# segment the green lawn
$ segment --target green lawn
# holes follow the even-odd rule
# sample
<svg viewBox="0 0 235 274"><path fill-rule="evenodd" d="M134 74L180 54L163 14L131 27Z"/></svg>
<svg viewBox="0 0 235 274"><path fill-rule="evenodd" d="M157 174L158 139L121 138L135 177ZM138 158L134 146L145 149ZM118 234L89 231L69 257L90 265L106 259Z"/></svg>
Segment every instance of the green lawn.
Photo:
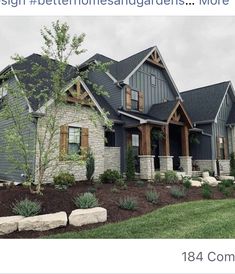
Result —
<svg viewBox="0 0 235 274"><path fill-rule="evenodd" d="M235 200L230 199L228 200L210 200L185 203L165 207L140 217L134 218L118 223L104 225L95 229L78 232L71 232L49 236L49 238L123 238L202 238L235 238Z"/></svg>

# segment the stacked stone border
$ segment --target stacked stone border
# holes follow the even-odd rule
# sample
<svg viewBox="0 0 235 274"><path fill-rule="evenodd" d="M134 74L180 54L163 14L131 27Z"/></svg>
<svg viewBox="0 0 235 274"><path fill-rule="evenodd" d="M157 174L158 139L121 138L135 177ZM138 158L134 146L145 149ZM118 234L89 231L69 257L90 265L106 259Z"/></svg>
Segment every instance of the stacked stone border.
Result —
<svg viewBox="0 0 235 274"><path fill-rule="evenodd" d="M39 215L31 217L16 216L0 217L0 235L9 234L16 231L27 231L31 230L36 231L45 231L53 229L60 227L64 227L68 224L75 226L79 226L107 221L107 209L100 207L95 207L97 208L81 209L73 210L69 216L63 211L55 213L49 214Z"/></svg>

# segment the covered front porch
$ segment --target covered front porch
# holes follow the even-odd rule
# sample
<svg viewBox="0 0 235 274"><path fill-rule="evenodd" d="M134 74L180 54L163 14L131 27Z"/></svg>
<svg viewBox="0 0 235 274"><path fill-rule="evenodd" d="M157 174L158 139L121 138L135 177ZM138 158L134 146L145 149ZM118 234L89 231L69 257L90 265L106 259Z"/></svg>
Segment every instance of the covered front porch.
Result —
<svg viewBox="0 0 235 274"><path fill-rule="evenodd" d="M184 109L180 101L178 101L174 106L165 121L148 120L148 122L127 128L127 144L132 146L136 161L136 172L140 174L140 178L149 180L153 179L156 170L163 172L170 170L174 170L184 172L188 175L192 175L192 158L189 154L189 131L192 127L191 122Z"/></svg>

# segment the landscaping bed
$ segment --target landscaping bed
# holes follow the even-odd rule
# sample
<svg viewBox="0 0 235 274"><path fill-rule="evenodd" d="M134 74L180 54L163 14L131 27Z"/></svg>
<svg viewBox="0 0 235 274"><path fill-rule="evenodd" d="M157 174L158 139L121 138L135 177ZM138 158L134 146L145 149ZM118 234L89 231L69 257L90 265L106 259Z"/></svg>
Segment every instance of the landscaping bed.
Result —
<svg viewBox="0 0 235 274"><path fill-rule="evenodd" d="M0 188L0 217L5 216L11 216L15 214L12 211L12 204L18 201L26 198L40 202L42 210L40 214L54 213L60 211L64 211L69 215L76 207L73 202L73 198L78 194L95 191L95 194L99 201L99 206L106 208L108 213L108 221L105 223L112 223L117 222L145 214L159 208L172 204L199 200L203 200L202 192L202 188L192 187L186 190L186 196L179 199L172 197L169 184L163 183L159 183L149 184L145 182L139 183L134 182L128 183L128 186L123 189L112 184L102 184L95 187L91 182L78 182L64 191L56 189L52 186L46 185L43 191L43 195L30 194L28 189L20 185L19 186L3 187ZM69 225L67 227L59 228L49 231L41 232L29 231L15 232L11 234L0 236L2 238L35 238L53 234L71 231L79 231L97 227L104 224L102 223L76 227ZM135 197L137 204L137 209L132 211L121 209L118 205L120 198L124 198L127 196ZM148 190L155 190L160 196L157 204L153 204L148 202L145 195ZM223 199L227 197L215 187L212 190L211 199ZM170 185L172 186L182 186L182 183L175 183ZM235 191L231 191L230 197L235 197Z"/></svg>

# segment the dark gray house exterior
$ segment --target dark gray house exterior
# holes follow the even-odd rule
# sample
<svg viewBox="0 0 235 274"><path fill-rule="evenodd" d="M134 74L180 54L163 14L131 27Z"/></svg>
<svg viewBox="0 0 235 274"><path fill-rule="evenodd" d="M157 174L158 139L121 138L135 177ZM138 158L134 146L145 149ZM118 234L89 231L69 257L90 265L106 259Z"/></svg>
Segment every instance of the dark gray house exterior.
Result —
<svg viewBox="0 0 235 274"><path fill-rule="evenodd" d="M110 62L109 72L89 72L89 81L81 84L95 103L97 110L103 109L109 113L109 118L113 123L113 131L104 129L104 135L105 139L103 152L106 158L103 170L109 168L108 159L114 159L116 168L125 173L126 161L126 151L128 146L132 146L135 156L136 171L144 179L152 179L155 171L177 170L182 171L189 175L194 171L202 171L206 169L217 172L216 162L218 158L220 167L222 173L229 174L229 154L235 151L235 93L231 82L225 82L184 92L179 92L157 47L154 46L131 56L121 61L117 61L100 54L96 54L90 58L79 67L80 72L84 71L93 62ZM0 149L0 179L22 181L21 170L16 170L8 158L6 151ZM45 102L37 102L26 94L24 102L16 102L25 104L25 109L35 114ZM35 146L36 155L36 145L35 138L37 126L36 119L34 124L28 126L29 130L26 134L31 146ZM0 121L0 144L4 148L4 131L10 126L12 121ZM26 58L29 71L33 63L42 63L41 56L34 54ZM97 95L90 82L103 87L109 92L109 97ZM67 72L68 83L75 75L75 70L71 65ZM35 154L31 158L33 174L35 169ZM18 78L9 79L14 86L14 81L26 81ZM14 69L15 64L2 71ZM8 95L2 92L1 100ZM40 77L48 77L48 72Z"/></svg>

